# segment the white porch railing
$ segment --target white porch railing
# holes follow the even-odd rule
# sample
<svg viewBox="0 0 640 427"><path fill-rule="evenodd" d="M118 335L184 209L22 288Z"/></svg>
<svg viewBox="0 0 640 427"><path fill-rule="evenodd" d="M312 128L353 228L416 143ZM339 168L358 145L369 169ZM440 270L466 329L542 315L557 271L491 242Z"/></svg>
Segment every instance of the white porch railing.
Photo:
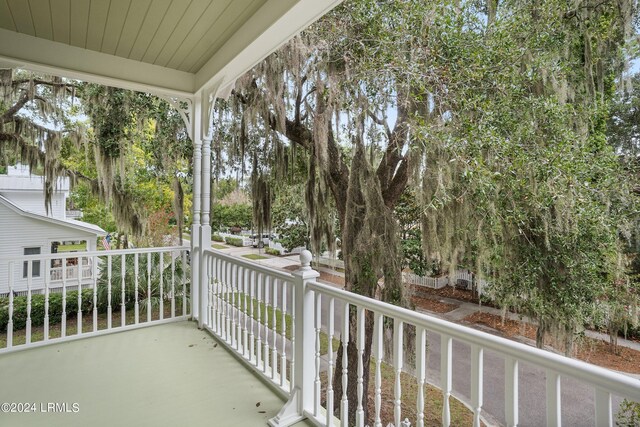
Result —
<svg viewBox="0 0 640 427"><path fill-rule="evenodd" d="M7 273L0 278L0 353L23 349L68 340L171 321L186 319L190 313L190 288L187 257L189 248L180 246L121 250L99 251L66 254L32 255L8 260L0 259L0 268ZM71 259L76 265L68 265ZM52 267L52 264L66 267Z"/></svg>
<svg viewBox="0 0 640 427"><path fill-rule="evenodd" d="M356 426L364 427L364 407L368 393L363 387L365 340L365 317L373 318L372 367L371 380L374 384L374 410L370 412L370 425L381 426L381 365L385 355L385 328L391 328L392 361L394 374L393 424L397 426L414 425L422 427L424 423L426 365L428 350L427 333L440 335L440 387L443 398L442 425L449 426L451 422L449 399L452 393L453 359L453 340L470 345L471 405L474 426L480 425L485 397L483 385L484 357L485 350L504 356L504 416L508 426L519 425L519 371L521 363L537 368L546 373L546 419L549 426L562 425L561 378L572 378L592 388L594 394L596 426L613 426L612 395L640 402L640 381L599 367L355 294L316 282L318 274L310 268L311 254L306 251L301 255L302 269L292 274L269 269L216 251L204 250L205 275L200 292L207 297L202 306L204 326L254 370L271 382L289 401L278 415L268 422L273 426L288 426L306 417L318 426L348 426L347 411L354 404L356 409ZM414 358L414 377L419 390L416 402L403 402L401 375L407 357ZM355 343L358 357L356 366L349 365L347 355L350 323L356 327ZM345 393L352 370L357 373L357 401L350 401ZM332 379L336 371L341 375L343 394L335 400ZM411 355L407 355L403 340L409 332L416 343ZM342 365L338 367L333 338L339 338L342 344ZM415 419L407 421L403 409L404 405L415 405ZM328 347L326 355L321 355L321 337L325 333ZM321 389L321 371L326 372L327 385ZM487 395L487 401L496 397Z"/></svg>

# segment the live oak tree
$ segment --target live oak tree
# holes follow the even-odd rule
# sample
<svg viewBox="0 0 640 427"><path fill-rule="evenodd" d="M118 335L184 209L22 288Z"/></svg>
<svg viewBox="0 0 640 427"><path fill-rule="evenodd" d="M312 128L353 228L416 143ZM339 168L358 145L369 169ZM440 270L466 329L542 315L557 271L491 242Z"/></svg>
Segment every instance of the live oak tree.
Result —
<svg viewBox="0 0 640 427"><path fill-rule="evenodd" d="M538 346L549 331L566 341L569 352L576 335L602 312L598 307L620 295L610 290L626 284L620 238L628 235L627 225L636 202L614 152L605 142L608 108L621 68L621 48L631 35L633 8L627 1L539 2L438 2L362 0L347 2L268 58L238 82L231 100L220 109L234 116L235 136L231 150L242 165L252 165L256 193L268 202L280 179L290 173L290 165L301 156L307 162L305 199L315 252L323 238L332 241L328 207L334 202L340 226L347 290L398 304L407 304L401 285L397 219L392 212L408 185L416 188L422 209L422 246L426 259L452 274L462 262L490 280L489 296L501 307L529 315L538 321ZM352 418L357 403L355 369L351 369L347 393ZM367 386L371 338L371 319L366 320L364 390ZM350 367L357 366L352 320L348 349ZM335 396L341 397L341 382L334 378Z"/></svg>
<svg viewBox="0 0 640 427"><path fill-rule="evenodd" d="M150 95L90 84L18 70L0 70L0 89L2 93L0 108L0 160L3 165L20 162L30 165L32 172L44 175L45 205L49 205L58 177L69 177L74 188L77 183L83 197L74 197L75 202L87 202L89 210L96 205L95 195L113 211L118 229L140 240L150 220L146 212L159 210L174 211L178 230L183 229L184 195L182 183L189 174L191 144L178 113L165 102ZM91 127L84 123L82 113L89 114ZM162 200L169 192L171 196L167 205ZM126 174L133 169L136 174Z"/></svg>
<svg viewBox="0 0 640 427"><path fill-rule="evenodd" d="M84 137L84 129L76 122L69 120L68 113L78 106L75 84L60 78L9 69L0 69L0 163L5 164L19 161L29 166L33 171L40 170L44 175L44 193L46 210L50 208L51 198L56 186L56 181L59 176L67 176L74 182L77 175L67 169L60 161L60 151L65 140L77 143Z"/></svg>

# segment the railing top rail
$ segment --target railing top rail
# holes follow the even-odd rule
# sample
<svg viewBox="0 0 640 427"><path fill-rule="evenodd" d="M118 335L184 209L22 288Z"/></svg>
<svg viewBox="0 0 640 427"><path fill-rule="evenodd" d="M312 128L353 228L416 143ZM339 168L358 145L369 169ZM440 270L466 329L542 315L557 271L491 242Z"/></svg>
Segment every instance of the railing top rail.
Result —
<svg viewBox="0 0 640 427"><path fill-rule="evenodd" d="M213 256L249 269L274 276L279 279L287 281L292 281L295 277L290 273L286 272L258 264L254 262L230 255L214 249L204 249L203 254Z"/></svg>
<svg viewBox="0 0 640 427"><path fill-rule="evenodd" d="M631 398L636 401L640 401L640 380L613 371L536 348L500 337L489 334L390 304L316 282L308 282L308 289L340 299L347 303L356 305L391 318L398 319L406 323L424 327L429 330L512 357L518 360L584 381L618 395Z"/></svg>
<svg viewBox="0 0 640 427"><path fill-rule="evenodd" d="M18 257L4 258L0 257L0 262L20 262L32 260L36 261L41 260L60 259L97 256L101 257L134 254L141 254L187 250L191 250L189 246L171 246L169 247L137 248L133 249L105 250L95 251L71 252L63 252L52 254L26 255Z"/></svg>

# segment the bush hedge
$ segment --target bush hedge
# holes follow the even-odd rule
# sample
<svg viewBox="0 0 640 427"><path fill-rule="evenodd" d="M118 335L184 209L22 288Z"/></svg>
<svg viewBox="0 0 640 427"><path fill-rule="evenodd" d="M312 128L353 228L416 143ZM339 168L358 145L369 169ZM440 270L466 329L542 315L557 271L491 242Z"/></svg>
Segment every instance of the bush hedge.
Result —
<svg viewBox="0 0 640 427"><path fill-rule="evenodd" d="M218 242L224 242L225 240L221 235L217 234L213 234L212 236L212 240Z"/></svg>
<svg viewBox="0 0 640 427"><path fill-rule="evenodd" d="M27 296L14 296L13 315L13 329L17 330L26 328L27 314ZM45 295L41 294L33 294L31 300L31 322L34 327L44 325L45 311ZM50 324L55 324L61 322L62 310L62 293L51 293L49 297L49 320ZM66 292L66 315L76 315L78 312L78 291L75 290ZM0 330L6 330L9 319L9 297L2 297L0 300ZM93 306L93 289L83 289L82 294L81 309L83 314L91 313Z"/></svg>
<svg viewBox="0 0 640 427"><path fill-rule="evenodd" d="M226 243L230 245L240 247L244 246L244 240L241 238L226 237L225 240Z"/></svg>
<svg viewBox="0 0 640 427"><path fill-rule="evenodd" d="M268 247L264 249L267 254L278 256L280 255L280 250Z"/></svg>

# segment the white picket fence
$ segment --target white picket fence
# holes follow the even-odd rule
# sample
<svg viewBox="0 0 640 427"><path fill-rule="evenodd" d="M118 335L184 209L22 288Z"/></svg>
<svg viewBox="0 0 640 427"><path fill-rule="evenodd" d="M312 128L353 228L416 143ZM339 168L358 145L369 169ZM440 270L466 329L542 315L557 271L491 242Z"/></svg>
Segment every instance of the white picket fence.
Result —
<svg viewBox="0 0 640 427"><path fill-rule="evenodd" d="M450 280L449 276L438 277L420 276L413 273L407 272L402 273L403 282L408 284L426 287L434 289L440 289L448 285L459 287L464 287L464 289L472 289L474 283L479 294L481 294L483 289L487 286L488 282L486 280L477 278L473 273L468 270L457 270L454 280Z"/></svg>

